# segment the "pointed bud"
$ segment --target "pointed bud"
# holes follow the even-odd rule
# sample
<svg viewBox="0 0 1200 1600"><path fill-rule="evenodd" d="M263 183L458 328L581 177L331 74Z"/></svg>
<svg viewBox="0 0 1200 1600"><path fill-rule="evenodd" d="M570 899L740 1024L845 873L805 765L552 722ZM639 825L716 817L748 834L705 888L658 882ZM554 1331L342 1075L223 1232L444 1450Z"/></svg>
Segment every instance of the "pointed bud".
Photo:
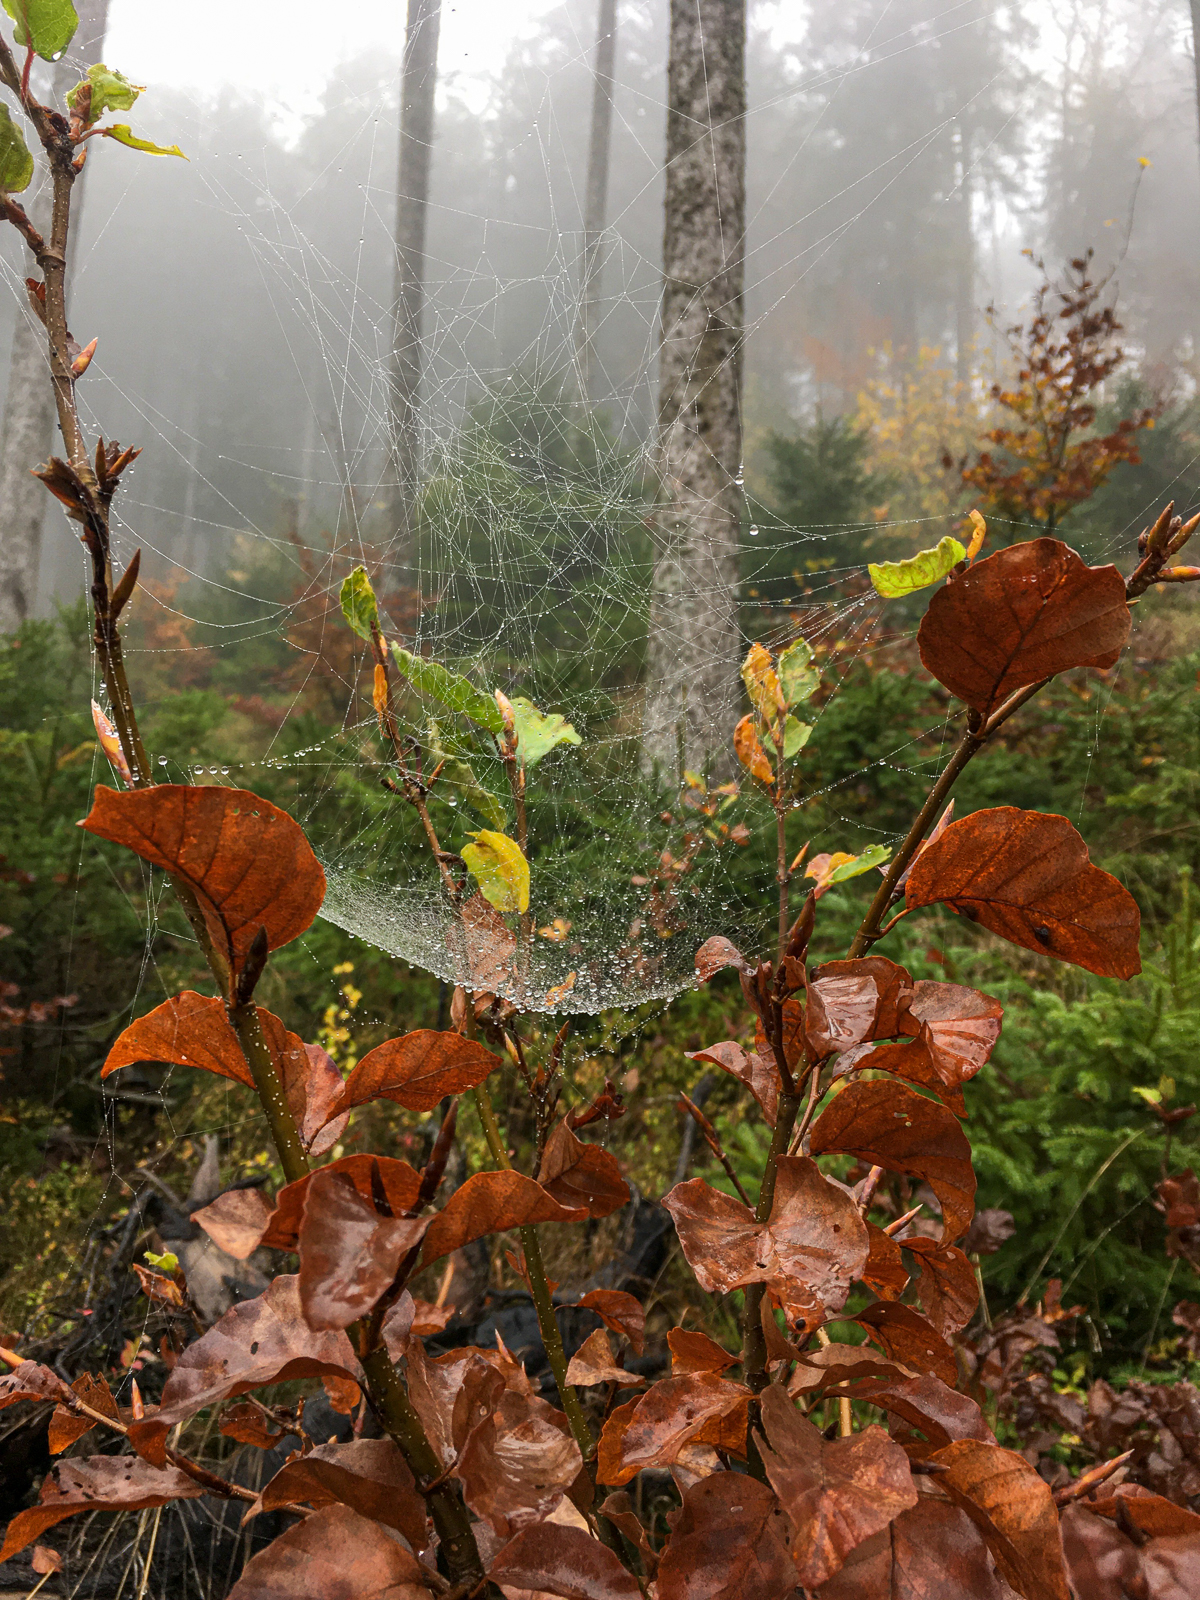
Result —
<svg viewBox="0 0 1200 1600"><path fill-rule="evenodd" d="M90 365L95 353L99 339L94 337L91 342L79 352L71 364L71 372L73 377L78 379L84 374Z"/></svg>
<svg viewBox="0 0 1200 1600"><path fill-rule="evenodd" d="M115 727L94 699L91 703L93 721L99 743L107 759L127 785L133 787L133 778L130 770Z"/></svg>

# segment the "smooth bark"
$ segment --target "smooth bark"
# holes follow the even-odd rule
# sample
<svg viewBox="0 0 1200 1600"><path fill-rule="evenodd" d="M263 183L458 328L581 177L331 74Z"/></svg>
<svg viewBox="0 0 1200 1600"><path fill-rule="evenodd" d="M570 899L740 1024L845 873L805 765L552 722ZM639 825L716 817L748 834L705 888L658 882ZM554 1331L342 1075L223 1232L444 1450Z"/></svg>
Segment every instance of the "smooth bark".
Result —
<svg viewBox="0 0 1200 1600"><path fill-rule="evenodd" d="M587 403L595 400L595 339L601 313L604 232L606 228L617 27L617 0L598 0L597 36L585 203L579 316L577 327L577 357L581 398Z"/></svg>
<svg viewBox="0 0 1200 1600"><path fill-rule="evenodd" d="M657 552L652 591L643 730L643 763L675 778L678 768L721 770L729 766L740 650L736 594L742 492L739 483L742 448L741 398L745 203L745 0L671 0L667 151L657 455L660 501L655 520Z"/></svg>

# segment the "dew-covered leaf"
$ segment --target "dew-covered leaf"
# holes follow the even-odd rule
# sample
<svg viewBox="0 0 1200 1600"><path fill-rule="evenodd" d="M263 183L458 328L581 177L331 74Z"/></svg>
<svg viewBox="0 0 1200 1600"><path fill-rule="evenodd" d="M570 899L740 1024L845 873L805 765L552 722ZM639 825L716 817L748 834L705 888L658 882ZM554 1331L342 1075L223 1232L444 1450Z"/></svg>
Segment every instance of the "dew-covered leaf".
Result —
<svg viewBox="0 0 1200 1600"><path fill-rule="evenodd" d="M783 758L788 761L797 754L806 746L814 730L812 725L801 721L794 716L788 715L784 723L783 734Z"/></svg>
<svg viewBox="0 0 1200 1600"><path fill-rule="evenodd" d="M939 1246L931 1239L915 1237L905 1241L905 1247L918 1257L921 1273L916 1286L917 1298L935 1328L947 1340L969 1322L979 1303L979 1288L975 1270L959 1246Z"/></svg>
<svg viewBox="0 0 1200 1600"><path fill-rule="evenodd" d="M1004 1579L1026 1600L1070 1600L1063 1563L1059 1520L1050 1489L1035 1469L1018 1453L974 1440L959 1440L937 1451L929 1459L945 1470L937 1472L937 1484L975 1523L988 1546Z"/></svg>
<svg viewBox="0 0 1200 1600"><path fill-rule="evenodd" d="M86 77L66 95L68 107L74 112L82 107L81 91L88 90L85 121L89 125L111 111L131 109L144 87L133 84L122 74L101 63L88 67Z"/></svg>
<svg viewBox="0 0 1200 1600"><path fill-rule="evenodd" d="M585 1209L590 1218L603 1218L630 1201L630 1192L614 1156L599 1146L580 1140L564 1119L556 1124L547 1141L538 1174L538 1183L563 1206Z"/></svg>
<svg viewBox="0 0 1200 1600"><path fill-rule="evenodd" d="M944 1501L923 1496L914 1508L900 1514L887 1529L865 1541L851 1553L841 1571L818 1591L819 1600L932 1600L1012 1600L1012 1592L996 1574L982 1538L964 1513Z"/></svg>
<svg viewBox="0 0 1200 1600"><path fill-rule="evenodd" d="M340 602L343 616L356 635L368 642L372 637L372 628L378 628L378 610L376 597L370 580L365 568L359 565L343 581L340 591Z"/></svg>
<svg viewBox="0 0 1200 1600"><path fill-rule="evenodd" d="M615 1554L582 1529L549 1522L540 1522L523 1529L495 1555L489 1567L489 1576L507 1592L526 1594L532 1597L555 1596L567 1600L641 1600L641 1589Z"/></svg>
<svg viewBox="0 0 1200 1600"><path fill-rule="evenodd" d="M994 1436L976 1402L931 1374L921 1374L907 1379L889 1379L870 1378L855 1382L845 1393L879 1407L925 1435L930 1450L939 1449L957 1440L971 1439L994 1444Z"/></svg>
<svg viewBox="0 0 1200 1600"><path fill-rule="evenodd" d="M898 1302L879 1301L856 1313L854 1318L891 1359L919 1372L929 1372L951 1386L957 1381L958 1371L953 1350L928 1320L912 1307Z"/></svg>
<svg viewBox="0 0 1200 1600"><path fill-rule="evenodd" d="M415 1549L423 1549L428 1539L426 1505L399 1450L390 1439L357 1439L342 1443L334 1441L313 1447L306 1455L296 1455L286 1462L263 1489L256 1511L270 1512L295 1503L306 1503L317 1509L336 1504L348 1506L361 1516L401 1532Z"/></svg>
<svg viewBox="0 0 1200 1600"><path fill-rule="evenodd" d="M495 1534L504 1539L517 1532L523 1523L547 1517L578 1478L584 1464L564 1414L539 1397L510 1389L502 1393L494 1410L472 1430L460 1452L454 1472L463 1484L464 1499L477 1516L488 1519Z"/></svg>
<svg viewBox="0 0 1200 1600"><path fill-rule="evenodd" d="M7 1561L57 1523L84 1512L141 1510L205 1494L203 1486L176 1467L155 1467L134 1455L74 1457L56 1463L43 1482L37 1506L19 1512L10 1522L0 1552L0 1563Z"/></svg>
<svg viewBox="0 0 1200 1600"><path fill-rule="evenodd" d="M696 1052L686 1052L687 1059L717 1066L748 1088L762 1109L769 1123L773 1124L776 1118L781 1081L775 1061L756 1051L748 1051L735 1041L725 1041Z"/></svg>
<svg viewBox="0 0 1200 1600"><path fill-rule="evenodd" d="M318 1331L344 1328L368 1313L392 1282L402 1258L422 1240L431 1219L384 1216L357 1192L349 1177L326 1168L313 1174L305 1198L298 1242L300 1260L299 1283L300 1302L307 1325Z"/></svg>
<svg viewBox="0 0 1200 1600"><path fill-rule="evenodd" d="M748 714L739 721L734 730L734 748L739 761L753 777L766 784L773 783L775 772L761 741L757 719L753 714Z"/></svg>
<svg viewBox="0 0 1200 1600"><path fill-rule="evenodd" d="M23 192L32 180L34 169L34 161L21 131L13 121L7 104L0 102L0 192L11 194Z"/></svg>
<svg viewBox="0 0 1200 1600"><path fill-rule="evenodd" d="M696 952L695 967L697 977L700 982L706 982L719 971L729 966L735 966L741 973L749 974L754 970L751 964L727 938L717 935L708 939Z"/></svg>
<svg viewBox="0 0 1200 1600"><path fill-rule="evenodd" d="M779 655L778 662L778 676L784 701L790 707L808 700L819 686L820 674L811 649L806 640L799 638Z"/></svg>
<svg viewBox="0 0 1200 1600"><path fill-rule="evenodd" d="M528 862L516 841L494 830L481 830L470 835L472 842L462 847L461 856L478 883L480 894L502 914L528 911L530 887L530 872Z"/></svg>
<svg viewBox="0 0 1200 1600"><path fill-rule="evenodd" d="M429 658L411 653L393 642L391 648L394 661L401 674L409 680L417 690L434 698L449 709L463 715L493 735L503 731L503 719L494 698L476 687L470 680Z"/></svg>
<svg viewBox="0 0 1200 1600"><path fill-rule="evenodd" d="M381 1213L385 1206L396 1216L404 1216L415 1204L420 1188L420 1176L406 1161L362 1153L344 1157L319 1170L328 1173L343 1173L361 1197L372 1202ZM308 1174L279 1190L268 1229L261 1242L263 1246L293 1251L297 1246L305 1198L314 1174Z"/></svg>
<svg viewBox="0 0 1200 1600"><path fill-rule="evenodd" d="M529 1224L580 1220L586 1213L579 1209L564 1207L535 1181L514 1171L476 1173L462 1185L433 1219L425 1238L421 1261L424 1266L479 1238Z"/></svg>
<svg viewBox="0 0 1200 1600"><path fill-rule="evenodd" d="M352 1070L336 1108L339 1113L376 1099L387 1099L418 1113L430 1112L446 1095L456 1095L478 1086L500 1064L497 1057L477 1042L456 1033L421 1029L376 1046Z"/></svg>
<svg viewBox="0 0 1200 1600"><path fill-rule="evenodd" d="M70 45L78 26L78 16L70 0L3 0L5 11L16 24L14 35L15 44L23 48L32 46L36 54L46 61L56 61Z"/></svg>
<svg viewBox="0 0 1200 1600"><path fill-rule="evenodd" d="M789 1554L787 1521L772 1490L744 1473L720 1472L688 1487L658 1567L657 1600L783 1600L794 1592L798 1575Z"/></svg>
<svg viewBox="0 0 1200 1600"><path fill-rule="evenodd" d="M959 562L966 558L966 550L954 536L946 535L936 547L921 551L916 556L896 562L872 563L868 564L868 573L876 592L886 599L903 597L933 585L948 575Z"/></svg>
<svg viewBox="0 0 1200 1600"><path fill-rule="evenodd" d="M747 1410L751 1391L712 1372L700 1372L662 1380L651 1387L645 1395L612 1411L605 1423L599 1447L597 1481L617 1487L629 1481L643 1468L669 1466L687 1444L694 1442L716 1444L744 1455Z"/></svg>
<svg viewBox="0 0 1200 1600"><path fill-rule="evenodd" d="M528 771L538 764L551 750L563 744L580 745L582 741L576 730L560 713L543 713L526 698L518 696L511 701L517 738L517 764Z"/></svg>
<svg viewBox="0 0 1200 1600"><path fill-rule="evenodd" d="M418 1560L379 1523L362 1516L346 1505L334 1504L322 1508L288 1528L247 1562L241 1576L228 1595L228 1600L319 1600L430 1600Z"/></svg>
<svg viewBox="0 0 1200 1600"><path fill-rule="evenodd" d="M740 1356L731 1354L702 1331L677 1327L668 1330L666 1337L671 1356L671 1371L673 1378L699 1372L721 1373L738 1364Z"/></svg>
<svg viewBox="0 0 1200 1600"><path fill-rule="evenodd" d="M621 1388L643 1388L648 1380L618 1367L608 1334L602 1329L596 1329L584 1342L571 1358L567 1370L567 1383L573 1386L587 1387L614 1382Z"/></svg>
<svg viewBox="0 0 1200 1600"><path fill-rule="evenodd" d="M611 1329L627 1339L635 1355L641 1355L644 1348L645 1310L642 1304L632 1295L624 1291L607 1289L595 1289L583 1295L578 1303L580 1307L591 1310Z"/></svg>
<svg viewBox="0 0 1200 1600"><path fill-rule="evenodd" d="M740 668L743 683L755 712L762 723L768 725L776 721L786 709L780 682L769 651L756 641L751 646Z"/></svg>

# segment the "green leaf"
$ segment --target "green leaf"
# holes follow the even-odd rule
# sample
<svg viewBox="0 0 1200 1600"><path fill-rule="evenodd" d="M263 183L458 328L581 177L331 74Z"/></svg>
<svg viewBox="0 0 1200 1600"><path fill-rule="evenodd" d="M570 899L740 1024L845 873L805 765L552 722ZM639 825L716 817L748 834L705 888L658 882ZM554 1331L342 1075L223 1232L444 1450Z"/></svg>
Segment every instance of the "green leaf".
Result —
<svg viewBox="0 0 1200 1600"><path fill-rule="evenodd" d="M524 769L530 770L551 750L561 744L581 745L582 741L575 729L560 713L542 714L527 698L515 697L512 702L518 739L517 760Z"/></svg>
<svg viewBox="0 0 1200 1600"><path fill-rule="evenodd" d="M802 637L780 655L778 663L778 675L783 696L789 706L808 700L820 684L820 672L814 662L813 651Z"/></svg>
<svg viewBox="0 0 1200 1600"><path fill-rule="evenodd" d="M472 835L474 842L463 847L461 856L478 883L480 891L486 900L502 913L525 912L529 905L530 874L527 860L516 842L502 833L489 830L482 830Z"/></svg>
<svg viewBox="0 0 1200 1600"><path fill-rule="evenodd" d="M23 48L31 44L38 55L48 61L58 60L70 43L78 26L78 16L70 0L3 0L5 10L17 25L14 36L16 43Z"/></svg>
<svg viewBox="0 0 1200 1600"><path fill-rule="evenodd" d="M179 1262L177 1255L169 1251L161 1254L157 1254L151 1251L144 1251L144 1258L154 1267L169 1275L174 1273L178 1270Z"/></svg>
<svg viewBox="0 0 1200 1600"><path fill-rule="evenodd" d="M144 87L134 85L121 74L102 64L90 66L86 77L67 93L67 105L73 112L80 108L80 91L90 87L91 93L84 114L87 124L91 124L110 111L131 109Z"/></svg>
<svg viewBox="0 0 1200 1600"><path fill-rule="evenodd" d="M481 784L468 762L447 752L442 743L440 731L435 721L429 727L431 753L435 764L442 763L437 782L440 787L452 790L495 828L502 831L506 823L506 813L499 799Z"/></svg>
<svg viewBox="0 0 1200 1600"><path fill-rule="evenodd" d="M134 135L128 125L109 125L99 130L103 136L111 138L128 147L153 155L176 156L182 159L188 159L177 145L169 147L163 147Z"/></svg>
<svg viewBox="0 0 1200 1600"><path fill-rule="evenodd" d="M814 731L811 725L803 722L793 716L789 715L786 719L784 727L783 759L788 760L805 747Z"/></svg>
<svg viewBox="0 0 1200 1600"><path fill-rule="evenodd" d="M889 848L879 845L869 847L860 854L834 868L827 880L830 884L841 883L880 866L890 858L891 852Z"/></svg>
<svg viewBox="0 0 1200 1600"><path fill-rule="evenodd" d="M33 176L34 162L20 130L13 121L6 104L0 101L0 191L7 193L20 193L28 186Z"/></svg>
<svg viewBox="0 0 1200 1600"><path fill-rule="evenodd" d="M922 551L915 556L897 563L868 564L868 573L877 592L885 598L898 598L932 585L947 575L958 562L966 558L966 550L954 536L946 535L935 548Z"/></svg>
<svg viewBox="0 0 1200 1600"><path fill-rule="evenodd" d="M433 697L452 710L464 715L493 734L499 734L503 728L503 718L494 699L479 689L465 677L428 658L418 656L393 643L391 647L397 668L418 690Z"/></svg>
<svg viewBox="0 0 1200 1600"><path fill-rule="evenodd" d="M372 625L378 626L378 613L376 596L365 568L358 566L343 581L340 592L341 609L346 620L357 635L365 640L371 639Z"/></svg>

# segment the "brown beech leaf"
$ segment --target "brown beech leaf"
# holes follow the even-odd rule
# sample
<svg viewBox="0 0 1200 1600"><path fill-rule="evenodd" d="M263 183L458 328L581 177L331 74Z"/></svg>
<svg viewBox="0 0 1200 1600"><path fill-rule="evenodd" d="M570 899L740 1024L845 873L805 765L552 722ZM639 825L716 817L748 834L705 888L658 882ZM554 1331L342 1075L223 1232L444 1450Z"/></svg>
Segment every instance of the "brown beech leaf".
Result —
<svg viewBox="0 0 1200 1600"><path fill-rule="evenodd" d="M331 1408L340 1415L349 1416L362 1400L362 1389L356 1381L348 1377L326 1373L321 1376L321 1384Z"/></svg>
<svg viewBox="0 0 1200 1600"><path fill-rule="evenodd" d="M894 1302L877 1302L855 1315L855 1319L890 1358L918 1371L931 1372L951 1387L957 1382L958 1372L953 1350L925 1318L912 1307Z"/></svg>
<svg viewBox="0 0 1200 1600"><path fill-rule="evenodd" d="M872 1379L857 1383L842 1392L877 1406L925 1435L930 1450L940 1449L957 1440L971 1439L994 1444L994 1437L975 1401L953 1389L934 1375L923 1374L912 1378L891 1381Z"/></svg>
<svg viewBox="0 0 1200 1600"><path fill-rule="evenodd" d="M889 1382L906 1380L919 1375L908 1366L878 1354L867 1345L852 1345L834 1342L826 1347L803 1351L800 1364L789 1383L789 1393L798 1394L862 1380L876 1378Z"/></svg>
<svg viewBox="0 0 1200 1600"><path fill-rule="evenodd" d="M918 1300L936 1330L946 1339L966 1325L978 1307L979 1289L976 1271L958 1246L940 1246L930 1239L917 1236L905 1241L905 1247L918 1257L921 1273L916 1286Z"/></svg>
<svg viewBox="0 0 1200 1600"><path fill-rule="evenodd" d="M869 1040L888 1037L900 1031L901 1018L913 983L906 970L881 956L862 959L830 962L815 968L809 980L806 1031L810 1046L820 1057L847 1050Z"/></svg>
<svg viewBox="0 0 1200 1600"><path fill-rule="evenodd" d="M313 1174L306 1194L298 1243L300 1259L299 1294L305 1320L316 1331L343 1329L369 1312L393 1280L402 1258L422 1240L431 1219L384 1217L357 1192L348 1176L325 1168Z"/></svg>
<svg viewBox="0 0 1200 1600"><path fill-rule="evenodd" d="M301 829L285 812L249 791L233 788L165 784L118 793L101 786L96 789L92 809L82 826L96 835L122 845L186 882L195 893L211 938L237 972L260 928L264 929L271 951L297 938L310 926L324 901L325 875Z"/></svg>
<svg viewBox="0 0 1200 1600"><path fill-rule="evenodd" d="M638 1552L648 1577L653 1578L657 1570L659 1555L649 1541L644 1527L634 1508L633 1500L625 1490L618 1490L607 1496L599 1508L601 1514L620 1531Z"/></svg>
<svg viewBox="0 0 1200 1600"><path fill-rule="evenodd" d="M777 1113L781 1082L777 1066L771 1056L748 1051L734 1041L725 1041L696 1052L686 1053L688 1059L719 1067L744 1085L756 1099L769 1122L774 1123Z"/></svg>
<svg viewBox="0 0 1200 1600"><path fill-rule="evenodd" d="M24 1361L13 1370L0 1377L0 1410L21 1400L42 1400L69 1401L72 1395L71 1387L52 1370L34 1361Z"/></svg>
<svg viewBox="0 0 1200 1600"><path fill-rule="evenodd" d="M1090 1504L1066 1506L1061 1519L1065 1565L1072 1592L1082 1600L1129 1600L1129 1596L1145 1596L1149 1600L1193 1600L1200 1591L1200 1540L1186 1536L1155 1537L1138 1544L1116 1525L1093 1514Z"/></svg>
<svg viewBox="0 0 1200 1600"><path fill-rule="evenodd" d="M922 1038L908 1038L881 1044L864 1044L843 1055L838 1064L839 1076L851 1072L884 1071L927 1090L935 1095L960 1119L968 1115L960 1087L946 1083L936 1066L927 1043Z"/></svg>
<svg viewBox="0 0 1200 1600"><path fill-rule="evenodd" d="M836 1153L855 1154L861 1160L928 1182L943 1206L943 1242L948 1243L959 1236L969 1224L973 1211L976 1182L970 1156L970 1144L952 1112L896 1082L851 1082L829 1102L812 1129L810 1147L813 1154Z"/></svg>
<svg viewBox="0 0 1200 1600"><path fill-rule="evenodd" d="M600 1147L580 1140L564 1120L556 1124L547 1141L538 1174L538 1182L560 1205L584 1209L591 1218L603 1218L630 1201L630 1192L614 1156Z"/></svg>
<svg viewBox="0 0 1200 1600"><path fill-rule="evenodd" d="M439 1306L425 1300L414 1298L405 1288L384 1317L381 1329L381 1336L393 1362L404 1359L410 1339L425 1337L441 1332L456 1315L456 1309L453 1305Z"/></svg>
<svg viewBox="0 0 1200 1600"><path fill-rule="evenodd" d="M431 1445L444 1467L449 1469L460 1456L471 1433L491 1416L505 1388L505 1376L480 1348L468 1347L431 1360L419 1340L412 1340L406 1348L409 1392Z"/></svg>
<svg viewBox="0 0 1200 1600"><path fill-rule="evenodd" d="M489 1567L489 1578L509 1590L527 1591L532 1594L562 1597L566 1600L642 1600L638 1584L615 1554L580 1528L541 1521L522 1530L496 1554Z"/></svg>
<svg viewBox="0 0 1200 1600"><path fill-rule="evenodd" d="M761 1396L761 1418L766 1437L759 1448L767 1475L792 1524L791 1552L802 1586L815 1589L839 1571L849 1553L865 1539L885 1528L894 1517L918 1504L907 1455L882 1429L874 1425L847 1438L827 1442L777 1385L770 1385Z"/></svg>
<svg viewBox="0 0 1200 1600"><path fill-rule="evenodd" d="M320 1045L311 1043L303 1045L307 1065L301 1094L297 1096L285 1074L285 1088L302 1143L311 1156L323 1155L334 1146L344 1133L349 1121L349 1112L337 1115L337 1105L345 1088L342 1074L330 1056Z"/></svg>
<svg viewBox="0 0 1200 1600"><path fill-rule="evenodd" d="M418 1560L380 1525L340 1503L323 1507L286 1530L248 1561L239 1580L229 1593L228 1600L359 1600L430 1600Z"/></svg>
<svg viewBox="0 0 1200 1600"><path fill-rule="evenodd" d="M49 1547L35 1544L32 1554L31 1563L34 1572L40 1576L61 1571L64 1563L61 1555Z"/></svg>
<svg viewBox="0 0 1200 1600"><path fill-rule="evenodd" d="M589 1336L571 1358L567 1371L567 1384L580 1387L588 1387L604 1383L616 1382L619 1388L643 1388L648 1380L617 1366L612 1347L607 1334L603 1329L597 1329Z"/></svg>
<svg viewBox="0 0 1200 1600"><path fill-rule="evenodd" d="M915 1024L919 1026L919 1037L926 1043L939 1075L947 1086L956 1088L973 1077L986 1064L1001 1032L1003 1008L998 1000L979 991L956 984L922 980L914 984L909 1001L905 1032Z"/></svg>
<svg viewBox="0 0 1200 1600"><path fill-rule="evenodd" d="M750 1392L744 1385L728 1381L709 1371L665 1379L653 1385L646 1394L612 1411L605 1423L599 1447L598 1482L617 1487L629 1481L644 1467L670 1466L684 1446L692 1442L714 1444L743 1455Z"/></svg>
<svg viewBox="0 0 1200 1600"><path fill-rule="evenodd" d="M224 1436L232 1438L239 1443L265 1450L272 1449L285 1436L285 1429L272 1418L265 1415L260 1408L248 1401L239 1401L221 1410L219 1432Z"/></svg>
<svg viewBox="0 0 1200 1600"><path fill-rule="evenodd" d="M445 937L451 952L464 955L470 975L470 990L476 994L498 991L512 981L516 938L499 911L477 893L463 904L458 921L452 922Z"/></svg>
<svg viewBox="0 0 1200 1600"><path fill-rule="evenodd" d="M720 970L732 966L749 976L755 968L728 939L722 936L712 936L696 951L695 968L699 982L706 982Z"/></svg>
<svg viewBox="0 0 1200 1600"><path fill-rule="evenodd" d="M662 1201L674 1219L683 1252L704 1291L725 1294L755 1282L767 1282L779 1298L791 1323L801 1323L810 1331L843 1306L852 1283L858 1278L869 1252L867 1232L855 1202L846 1190L827 1180L813 1161L805 1157L781 1157L777 1164L776 1188L769 1222L758 1224L749 1208L697 1178L677 1185Z"/></svg>
<svg viewBox="0 0 1200 1600"><path fill-rule="evenodd" d="M454 1033L422 1029L388 1041L370 1051L351 1072L335 1110L342 1112L376 1099L387 1099L418 1113L430 1112L445 1096L460 1094L481 1084L500 1064L498 1057L475 1041Z"/></svg>
<svg viewBox="0 0 1200 1600"><path fill-rule="evenodd" d="M898 1300L908 1285L909 1275L904 1265L899 1245L879 1227L868 1220L866 1224L869 1241L869 1256L860 1274L861 1280L883 1300Z"/></svg>
<svg viewBox="0 0 1200 1600"><path fill-rule="evenodd" d="M496 1408L469 1432L453 1471L462 1483L465 1501L476 1515L487 1519L499 1538L510 1538L522 1525L548 1517L580 1474L584 1463L564 1415L539 1397L508 1390L501 1394Z"/></svg>
<svg viewBox="0 0 1200 1600"><path fill-rule="evenodd" d="M247 1260L259 1245L275 1208L258 1187L226 1190L206 1207L192 1213L192 1218L224 1252L239 1260Z"/></svg>
<svg viewBox="0 0 1200 1600"><path fill-rule="evenodd" d="M739 1363L740 1356L731 1354L702 1332L680 1328L669 1329L666 1336L671 1355L672 1376L677 1377L698 1372L720 1373Z"/></svg>
<svg viewBox="0 0 1200 1600"><path fill-rule="evenodd" d="M197 1497L207 1491L179 1469L172 1467L156 1468L134 1455L71 1458L55 1463L42 1485L38 1505L18 1513L9 1523L0 1555L0 1563L7 1561L52 1526L78 1513L105 1510L137 1510L167 1504L174 1500Z"/></svg>
<svg viewBox="0 0 1200 1600"><path fill-rule="evenodd" d="M420 1175L406 1162L393 1158L357 1153L331 1163L320 1170L325 1173L340 1173L346 1175L360 1196L372 1202L381 1213L385 1205L399 1218L415 1206L420 1188ZM263 1246L293 1251L297 1246L305 1199L313 1174L309 1174L279 1190L269 1226L261 1241Z"/></svg>
<svg viewBox="0 0 1200 1600"><path fill-rule="evenodd" d="M959 1440L939 1450L928 1458L946 1469L937 1473L937 1485L975 1522L990 1549L1002 1576L1026 1600L1070 1600L1064 1569L1058 1517L1049 1486L1020 1454L974 1440Z"/></svg>
<svg viewBox="0 0 1200 1600"><path fill-rule="evenodd" d="M60 1454L97 1424L91 1417L74 1412L65 1405L55 1406L49 1422L47 1441L51 1455ZM85 1372L74 1379L70 1386L75 1396L92 1410L115 1421L119 1419L118 1407L107 1382L102 1374L94 1376Z"/></svg>
<svg viewBox="0 0 1200 1600"><path fill-rule="evenodd" d="M169 1428L204 1408L269 1384L330 1373L361 1380L361 1369L344 1332L314 1333L303 1317L297 1276L278 1276L262 1296L239 1303L179 1356L164 1385L160 1410L130 1425L130 1443L149 1461L160 1465Z"/></svg>
<svg viewBox="0 0 1200 1600"><path fill-rule="evenodd" d="M1067 961L1104 976L1129 978L1141 971L1138 945L1141 918L1135 900L1116 879L1091 863L1082 837L1066 818L1006 806L976 812L956 822L915 863L905 892L908 909L941 902L1018 946Z"/></svg>
<svg viewBox="0 0 1200 1600"><path fill-rule="evenodd" d="M1108 668L1116 662L1128 638L1131 623L1124 578L1114 566L1090 568L1068 546L1053 538L1040 538L1010 546L979 562L934 593L917 634L921 657L926 669L956 696L986 715L1014 690L1078 666Z"/></svg>
<svg viewBox="0 0 1200 1600"><path fill-rule="evenodd" d="M641 1355L644 1348L645 1310L641 1303L632 1295L624 1291L608 1289L595 1289L582 1296L578 1303L582 1307L592 1310L610 1329L620 1334L628 1340L635 1355Z"/></svg>
<svg viewBox="0 0 1200 1600"><path fill-rule="evenodd" d="M587 1214L584 1210L564 1207L538 1183L514 1171L494 1171L474 1174L454 1193L441 1212L432 1219L425 1240L420 1264L424 1267L480 1237L534 1223L577 1221Z"/></svg>
<svg viewBox="0 0 1200 1600"><path fill-rule="evenodd" d="M788 1550L789 1524L773 1492L764 1484L742 1473L719 1472L689 1487L658 1566L657 1600L785 1600L795 1591L797 1574Z"/></svg>
<svg viewBox="0 0 1200 1600"><path fill-rule="evenodd" d="M359 1439L344 1443L332 1442L316 1446L306 1455L293 1455L265 1486L251 1514L276 1510L293 1503L306 1503L318 1509L333 1504L346 1505L364 1517L397 1530L419 1551L428 1542L426 1504L416 1488L415 1479L391 1439Z"/></svg>
<svg viewBox="0 0 1200 1600"><path fill-rule="evenodd" d="M860 1544L837 1575L817 1591L817 1600L1012 1600L1012 1590L997 1576L982 1538L967 1516L950 1503L923 1496L915 1508L901 1513L887 1529ZM1087 1600L1099 1600L1087 1591Z"/></svg>

